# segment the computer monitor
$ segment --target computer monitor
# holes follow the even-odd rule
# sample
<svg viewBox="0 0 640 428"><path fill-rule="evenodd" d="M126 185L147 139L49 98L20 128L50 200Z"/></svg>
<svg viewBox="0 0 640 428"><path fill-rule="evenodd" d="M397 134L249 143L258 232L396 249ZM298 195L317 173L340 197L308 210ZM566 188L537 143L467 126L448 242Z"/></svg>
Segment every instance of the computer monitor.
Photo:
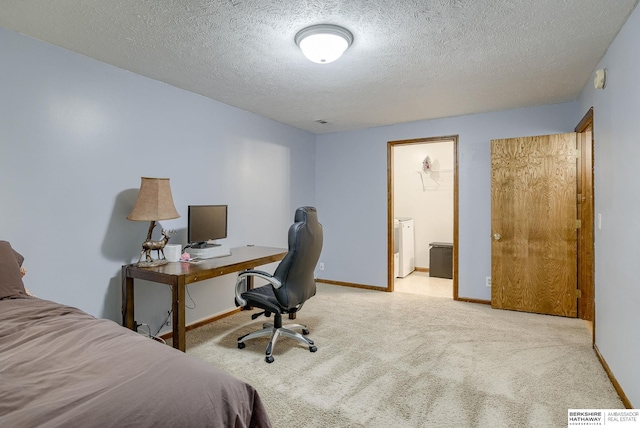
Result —
<svg viewBox="0 0 640 428"><path fill-rule="evenodd" d="M188 208L188 243L191 248L202 248L208 245L216 245L208 242L227 237L227 205L190 205Z"/></svg>

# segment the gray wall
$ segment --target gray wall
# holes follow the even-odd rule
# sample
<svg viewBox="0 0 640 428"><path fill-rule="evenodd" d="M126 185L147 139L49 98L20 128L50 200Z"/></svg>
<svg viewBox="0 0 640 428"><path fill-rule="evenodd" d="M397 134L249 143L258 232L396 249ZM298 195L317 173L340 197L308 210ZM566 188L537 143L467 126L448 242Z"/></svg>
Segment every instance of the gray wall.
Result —
<svg viewBox="0 0 640 428"><path fill-rule="evenodd" d="M179 219L161 222L161 226L180 231L170 242L185 244L187 204L229 204L229 231L226 243L234 247L247 244L287 246L286 234L297 206L315 203L314 135L122 70L0 28L0 161L1 239L9 240L26 258L25 284L38 296L76 306L96 316L120 320L120 267L136 258L149 224L125 220L136 198L141 176L169 177ZM195 284L188 288L197 308L187 311L188 322L233 308L233 275L212 281L214 286ZM136 319L158 329L170 308L170 292L167 286L144 283L136 289Z"/></svg>
<svg viewBox="0 0 640 428"><path fill-rule="evenodd" d="M640 36L640 11L637 7L598 66L607 70L607 79L605 89L597 91L589 81L578 101L580 115L584 114L590 107L594 108L595 166L595 212L602 217L601 228L595 228L596 335L597 346L633 405L640 406L640 371L638 367L640 356L640 183L638 163L640 159L640 58L637 53Z"/></svg>
<svg viewBox="0 0 640 428"><path fill-rule="evenodd" d="M318 211L322 213L325 236L322 258L326 270L319 275L323 278L381 287L387 287L387 141L459 135L459 296L490 301L491 294L485 283L485 277L491 275L490 262L490 139L571 132L577 123L576 102L539 107L412 123L318 136L316 151L317 161L316 192Z"/></svg>

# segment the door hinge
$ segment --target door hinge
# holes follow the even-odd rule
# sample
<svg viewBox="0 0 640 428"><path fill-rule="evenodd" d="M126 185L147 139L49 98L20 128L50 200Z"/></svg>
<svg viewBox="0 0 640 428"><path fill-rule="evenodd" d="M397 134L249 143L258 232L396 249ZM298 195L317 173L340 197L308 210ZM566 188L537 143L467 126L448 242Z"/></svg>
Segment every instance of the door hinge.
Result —
<svg viewBox="0 0 640 428"><path fill-rule="evenodd" d="M582 220L578 219L576 221L576 228L579 229L581 228L581 221Z"/></svg>
<svg viewBox="0 0 640 428"><path fill-rule="evenodd" d="M582 296L581 290L577 289L576 292L576 298L581 298Z"/></svg>

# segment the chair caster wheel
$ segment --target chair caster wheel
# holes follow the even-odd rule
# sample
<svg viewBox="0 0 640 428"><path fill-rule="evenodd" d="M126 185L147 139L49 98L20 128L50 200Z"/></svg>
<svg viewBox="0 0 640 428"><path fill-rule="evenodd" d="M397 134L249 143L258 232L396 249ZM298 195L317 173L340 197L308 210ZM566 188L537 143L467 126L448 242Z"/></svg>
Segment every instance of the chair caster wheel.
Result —
<svg viewBox="0 0 640 428"><path fill-rule="evenodd" d="M309 334L309 330L307 329L303 329L302 332L303 335L307 335Z"/></svg>
<svg viewBox="0 0 640 428"><path fill-rule="evenodd" d="M244 344L246 343L240 342L238 344L237 343L238 349L242 349L245 348L246 345Z"/></svg>
<svg viewBox="0 0 640 428"><path fill-rule="evenodd" d="M272 363L274 361L274 357L272 356L267 356L265 359L266 362L268 363Z"/></svg>
<svg viewBox="0 0 640 428"><path fill-rule="evenodd" d="M310 352L315 352L317 351L317 347L315 346L310 346L309 349Z"/></svg>

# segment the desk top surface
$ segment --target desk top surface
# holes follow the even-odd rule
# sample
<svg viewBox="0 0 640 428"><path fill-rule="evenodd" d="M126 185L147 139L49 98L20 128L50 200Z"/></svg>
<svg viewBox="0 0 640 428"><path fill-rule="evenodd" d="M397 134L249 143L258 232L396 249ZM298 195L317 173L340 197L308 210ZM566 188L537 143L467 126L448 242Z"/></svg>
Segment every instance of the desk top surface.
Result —
<svg viewBox="0 0 640 428"><path fill-rule="evenodd" d="M151 279L150 277L161 276L179 277L183 276L191 278L191 282L198 280L205 279L202 275L209 277L218 276L260 266L281 260L287 254L287 249L283 248L256 246L246 246L231 249L231 255L202 260L197 262L170 262L164 265L150 268L137 267L134 264L126 266L127 276L132 278Z"/></svg>

